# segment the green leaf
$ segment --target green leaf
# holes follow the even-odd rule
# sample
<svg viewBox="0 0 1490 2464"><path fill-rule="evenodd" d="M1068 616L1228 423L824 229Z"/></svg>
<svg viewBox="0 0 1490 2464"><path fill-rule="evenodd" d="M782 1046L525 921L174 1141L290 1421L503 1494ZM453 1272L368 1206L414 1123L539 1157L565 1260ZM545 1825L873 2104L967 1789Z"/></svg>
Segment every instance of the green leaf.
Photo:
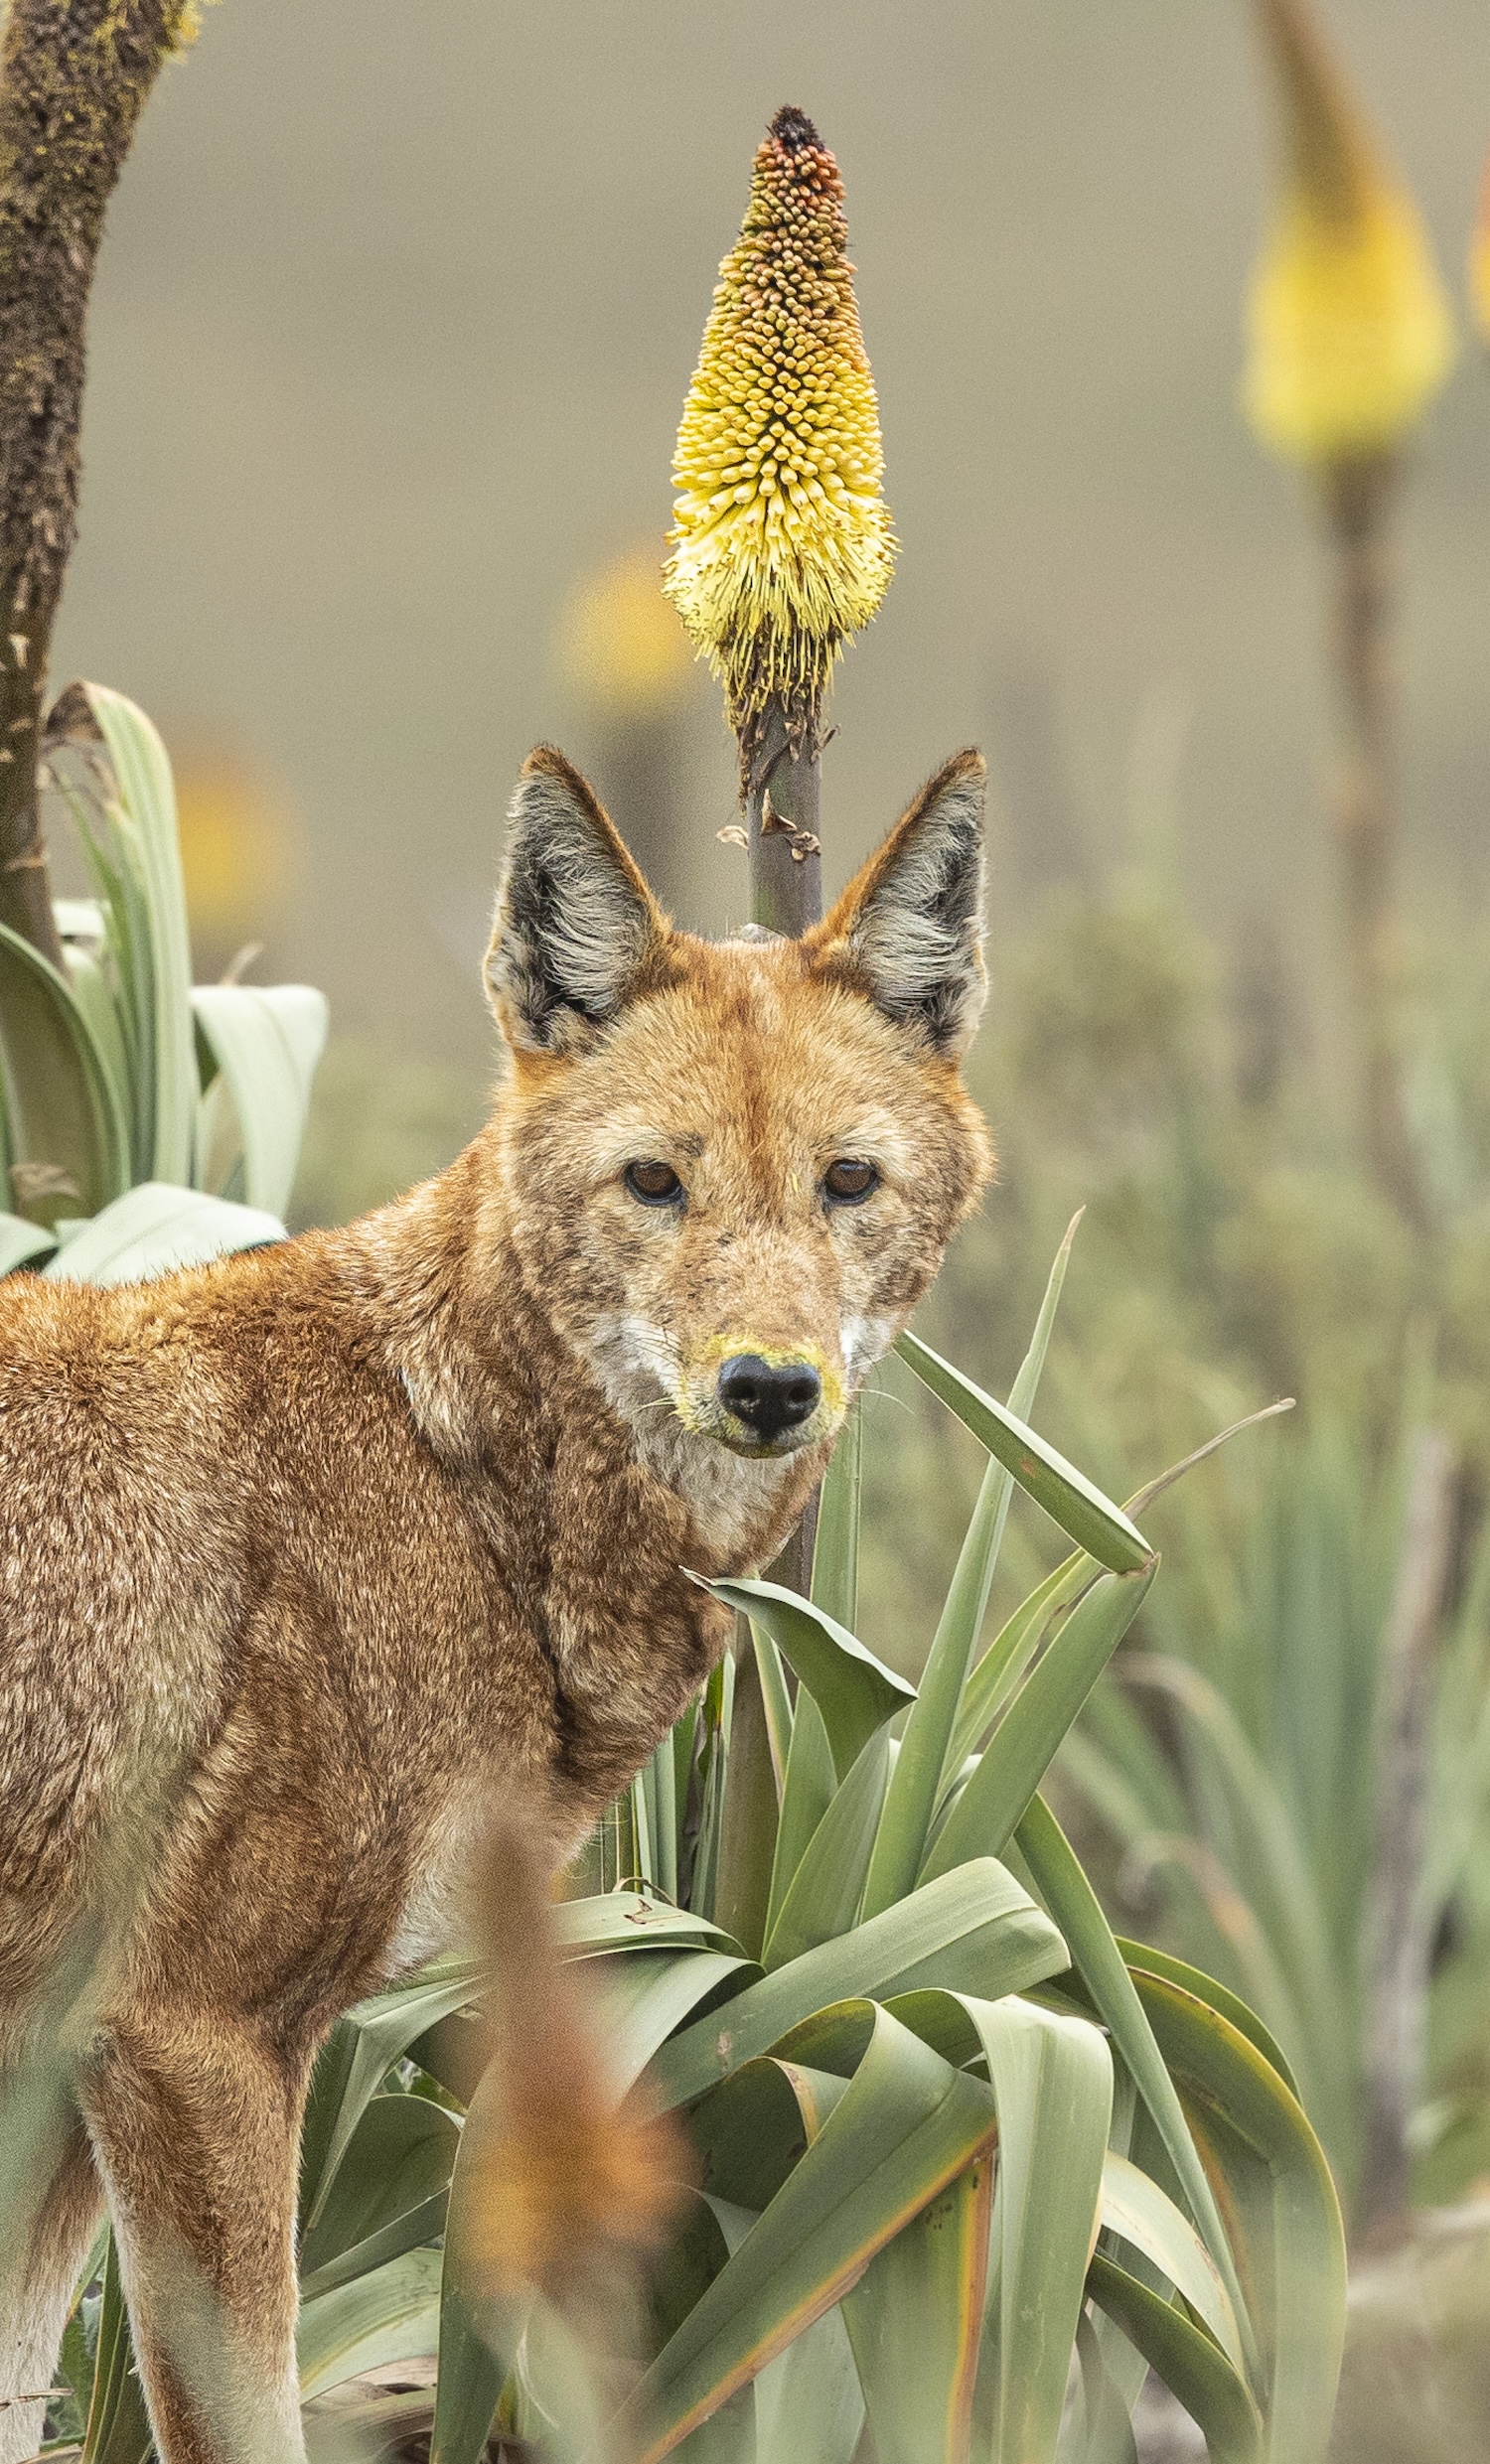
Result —
<svg viewBox="0 0 1490 2464"><path fill-rule="evenodd" d="M1143 2003L1087 1876L1043 1799L1035 1797L1016 1829L1017 1845L1044 1903L1062 1927L1075 1965L1157 2129L1191 2213L1233 2303L1251 2370L1256 2363L1256 2339L1243 2296L1228 2236L1177 2092L1166 2067Z"/></svg>
<svg viewBox="0 0 1490 2464"><path fill-rule="evenodd" d="M299 2254L303 2298L309 2298L400 2254L401 2250L437 2237L442 2227L444 2201L459 2142L459 2125L450 2113L424 2097L376 2094L363 2113L319 2215L302 2237Z"/></svg>
<svg viewBox="0 0 1490 2464"><path fill-rule="evenodd" d="M926 1860L927 1879L946 1873L971 1855L996 1853L1005 1845L1029 1806L1055 1752L1141 1604L1152 1581L1156 1561L1150 1560L1139 1572L1103 1575L1076 1606L1010 1707L947 1818Z"/></svg>
<svg viewBox="0 0 1490 2464"><path fill-rule="evenodd" d="M205 1264L226 1253L274 1243L286 1237L282 1223L258 1211L174 1185L146 1182L124 1193L70 1236L42 1271L50 1277L106 1286L147 1280L185 1266Z"/></svg>
<svg viewBox="0 0 1490 2464"><path fill-rule="evenodd" d="M483 2214L491 2184L483 2182L479 2155L494 2099L501 2096L487 2076L473 2099L451 2182L437 2323L438 2364L430 2464L476 2464L485 2450L497 2405L514 2366L529 2306L528 2301L495 2293L489 2283L483 2244Z"/></svg>
<svg viewBox="0 0 1490 2464"><path fill-rule="evenodd" d="M777 2360L767 2365L754 2382L756 2428L751 2464L852 2464L866 2416L863 2397L840 2307L834 2307L803 2332ZM678 2453L692 2454L690 2444Z"/></svg>
<svg viewBox="0 0 1490 2464"><path fill-rule="evenodd" d="M1028 2464L1049 2464L1054 2457L1089 2256L1095 2237L1112 2107L1113 2074L1106 2039L1089 2023L1012 1998L992 2004L964 2000L986 2055L997 2114L999 2187L995 2224L998 2251L997 2395L995 2453Z"/></svg>
<svg viewBox="0 0 1490 2464"><path fill-rule="evenodd" d="M1102 2339L1085 2311L1077 2323L1077 2351L1080 2364L1085 2437L1080 2464L1139 2464L1128 2406L1107 2364Z"/></svg>
<svg viewBox="0 0 1490 2464"><path fill-rule="evenodd" d="M912 1890L921 1867L971 1656L981 1630L1012 1492L1012 1478L1004 1465L995 1459L989 1463L902 1737L870 1864L863 1913L873 1916ZM1033 1403L1079 1216L1072 1222L1054 1262L1031 1344L1011 1394L1010 1409L1022 1417Z"/></svg>
<svg viewBox="0 0 1490 2464"><path fill-rule="evenodd" d="M769 1635L759 1628L752 1627L752 1641L756 1658L773 1775L779 1801L784 1788L786 1768L789 1759L795 1712L780 1653Z"/></svg>
<svg viewBox="0 0 1490 2464"><path fill-rule="evenodd" d="M1203 2430L1211 2464L1263 2464L1265 2449L1261 2419L1246 2385L1211 2339L1176 2308L1099 2252L1092 2259L1087 2280L1093 2297L1124 2332Z"/></svg>
<svg viewBox="0 0 1490 2464"><path fill-rule="evenodd" d="M979 1747L1049 1618L1070 1603L1086 1586L1096 1566L1086 1549L1077 1549L1014 1611L968 1676L943 1773L944 1794L961 1773L967 1758ZM1133 1494L1123 1506L1125 1516L1136 1513L1241 1432L1293 1406L1282 1400L1235 1422Z"/></svg>
<svg viewBox="0 0 1490 2464"><path fill-rule="evenodd" d="M820 1495L811 1586L813 1604L850 1634L856 1626L861 1475L861 1405L854 1400L832 1453Z"/></svg>
<svg viewBox="0 0 1490 2464"><path fill-rule="evenodd" d="M369 2272L303 2303L296 2337L303 2401L388 2362L425 2355L434 2350L438 2330L441 2259L439 2251L419 2247Z"/></svg>
<svg viewBox="0 0 1490 2464"><path fill-rule="evenodd" d="M979 1748L1053 1616L1076 1600L1098 1574L1097 1562L1084 1551L1076 1551L1057 1568L1013 1612L968 1674L942 1777L943 1800L961 1777L968 1757Z"/></svg>
<svg viewBox="0 0 1490 2464"><path fill-rule="evenodd" d="M93 2380L81 2464L143 2464L152 2447L152 2438L133 2354L117 2249L110 2235L105 2262Z"/></svg>
<svg viewBox="0 0 1490 2464"><path fill-rule="evenodd" d="M292 1192L315 1071L325 1044L329 1011L323 994L307 986L213 985L193 989L193 1012L230 1092L241 1135L246 1203L275 1215L284 1214Z"/></svg>
<svg viewBox="0 0 1490 2464"><path fill-rule="evenodd" d="M736 1951L740 1948L720 1927L698 1915L656 1901L633 1889L560 1902L553 1915L558 1937L573 1957L637 1948L696 1946Z"/></svg>
<svg viewBox="0 0 1490 2464"><path fill-rule="evenodd" d="M1138 1972L1133 1980L1169 2071L1203 2115L1215 2109L1266 2164L1272 2184L1273 2234L1271 2268L1273 2299L1271 2382L1267 2408L1269 2464L1316 2464L1326 2451L1334 2408L1345 2328L1346 2257L1339 2204L1327 2162L1301 2107L1254 2043L1196 1995L1159 1976Z"/></svg>
<svg viewBox="0 0 1490 2464"><path fill-rule="evenodd" d="M690 2109L687 2128L700 2162L702 2186L709 2196L757 2214L766 2208L820 2132L846 2089L846 2079L798 2060L761 2056L745 2064ZM869 2005L854 2003L855 2027L851 2068L861 2059L870 2031Z"/></svg>
<svg viewBox="0 0 1490 2464"><path fill-rule="evenodd" d="M479 1972L471 1962L450 1962L449 1969L392 1988L356 2006L337 2021L318 2059L302 2127L299 2208L302 2234L308 2236L319 2223L335 2187L339 2169L363 2115L392 2064L440 2018L471 2001L480 1990Z"/></svg>
<svg viewBox="0 0 1490 2464"><path fill-rule="evenodd" d="M191 998L190 946L171 768L162 740L147 716L123 695L90 683L84 690L104 740L120 797L115 826L134 863L147 906L152 961L154 1084L154 1132L149 1175L155 1181L187 1185L192 1181L198 1093Z"/></svg>
<svg viewBox="0 0 1490 2464"><path fill-rule="evenodd" d="M45 1228L0 1211L0 1276L11 1273L21 1266L50 1253L56 1245L54 1233Z"/></svg>
<svg viewBox="0 0 1490 2464"><path fill-rule="evenodd" d="M796 1594L767 1580L716 1580L702 1586L765 1629L818 1702L826 1729L839 1782L845 1778L871 1734L915 1696L915 1688L883 1664L836 1621Z"/></svg>
<svg viewBox="0 0 1490 2464"><path fill-rule="evenodd" d="M690 1948L676 1953L639 1952L620 1964L644 1971L624 1997L612 1986L603 1987L604 2039L609 2073L618 2094L631 2086L664 2042L699 2004L733 1977L743 1987L762 1973L757 1963L727 1953Z"/></svg>
<svg viewBox="0 0 1490 2464"><path fill-rule="evenodd" d="M1210 2005L1251 2041L1262 2056L1274 2069L1293 2096L1298 2098L1298 2088L1281 2049L1254 2011L1225 1985L1184 1960L1151 1947L1118 1936L1116 1944L1129 1971L1142 1970L1165 1979Z"/></svg>
<svg viewBox="0 0 1490 2464"><path fill-rule="evenodd" d="M1072 1540L1114 1573L1133 1573L1147 1565L1155 1553L1126 1516L1020 1420L908 1332L899 1337L895 1349L922 1379L944 1401Z"/></svg>
<svg viewBox="0 0 1490 2464"><path fill-rule="evenodd" d="M994 2164L991 2140L956 2178L879 2251L840 2304L872 2433L876 2464L960 2464L967 2457L986 2283Z"/></svg>
<svg viewBox="0 0 1490 2464"><path fill-rule="evenodd" d="M1008 1873L991 1859L977 1859L921 1888L905 1902L774 1971L662 2048L649 2073L662 2102L670 2104L689 2102L821 2007L857 1996L883 1997L927 1982L995 1998L1057 1974L1068 1962L1066 1948L1055 1928Z"/></svg>
<svg viewBox="0 0 1490 2464"><path fill-rule="evenodd" d="M882 1730L870 1738L824 1813L801 1859L766 1940L763 1957L767 1970L780 1967L809 1950L848 1932L855 1923L890 1770L890 1740Z"/></svg>
<svg viewBox="0 0 1490 2464"><path fill-rule="evenodd" d="M1120 2237L1146 2255L1199 2315L1240 2375L1245 2368L1234 2306L1195 2229L1158 2185L1129 2160L1110 2150L1103 2165L1101 2216L1104 2229Z"/></svg>
<svg viewBox="0 0 1490 2464"><path fill-rule="evenodd" d="M795 1709L791 1742L784 1778L766 1925L766 1939L769 1943L783 1902L808 1847L835 1795L837 1783L827 1732L813 1694L803 1687Z"/></svg>
<svg viewBox="0 0 1490 2464"><path fill-rule="evenodd" d="M881 2247L967 2166L991 2127L992 2102L988 2089L945 2062L884 2011L876 2009L864 2058L819 2134L728 2262L670 2338L621 2419L646 2423L645 2458L659 2458L837 2301Z"/></svg>
<svg viewBox="0 0 1490 2464"><path fill-rule="evenodd" d="M128 1185L128 1128L106 1061L70 981L16 932L0 924L0 1095L4 1102L13 1163L52 1166L59 1177L59 1188L36 1201L36 1213L91 1214Z"/></svg>

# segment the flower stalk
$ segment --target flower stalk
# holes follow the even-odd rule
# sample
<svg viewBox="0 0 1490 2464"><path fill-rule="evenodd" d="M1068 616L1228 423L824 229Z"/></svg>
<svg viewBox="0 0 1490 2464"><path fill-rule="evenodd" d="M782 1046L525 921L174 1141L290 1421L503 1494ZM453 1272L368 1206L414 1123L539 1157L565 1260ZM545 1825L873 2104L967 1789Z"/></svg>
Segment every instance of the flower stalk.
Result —
<svg viewBox="0 0 1490 2464"><path fill-rule="evenodd" d="M1397 695L1392 652L1391 527L1406 446L1452 364L1454 346L1448 306L1416 206L1386 159L1304 0L1257 0L1257 14L1279 107L1285 165L1273 225L1253 280L1245 404L1254 431L1271 451L1306 468L1314 482L1334 564L1334 660L1343 736L1333 804L1343 950L1364 1147L1377 1185L1409 1222L1421 1229L1429 1212L1403 1093L1399 1020L1400 939L1395 883L1398 824L1396 782Z"/></svg>

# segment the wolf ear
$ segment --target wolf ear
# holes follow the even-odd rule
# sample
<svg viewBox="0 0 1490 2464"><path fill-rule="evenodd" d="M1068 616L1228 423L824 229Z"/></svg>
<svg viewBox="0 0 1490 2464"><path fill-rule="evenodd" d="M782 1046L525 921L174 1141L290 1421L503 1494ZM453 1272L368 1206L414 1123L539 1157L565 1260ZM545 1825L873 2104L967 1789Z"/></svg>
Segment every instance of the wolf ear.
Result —
<svg viewBox="0 0 1490 2464"><path fill-rule="evenodd" d="M957 1058L970 1042L985 1000L986 979L981 950L983 932L983 813L986 766L974 749L955 755L928 783L876 853L847 886L824 921L809 936L824 972L836 972L863 992L895 1023L918 1027L938 1051Z"/></svg>
<svg viewBox="0 0 1490 2464"><path fill-rule="evenodd" d="M508 1041L525 1050L567 1050L583 1037L584 1027L608 1024L642 985L663 945L668 924L622 840L588 785L555 748L540 745L525 760L511 807L507 856L484 972L488 996Z"/></svg>

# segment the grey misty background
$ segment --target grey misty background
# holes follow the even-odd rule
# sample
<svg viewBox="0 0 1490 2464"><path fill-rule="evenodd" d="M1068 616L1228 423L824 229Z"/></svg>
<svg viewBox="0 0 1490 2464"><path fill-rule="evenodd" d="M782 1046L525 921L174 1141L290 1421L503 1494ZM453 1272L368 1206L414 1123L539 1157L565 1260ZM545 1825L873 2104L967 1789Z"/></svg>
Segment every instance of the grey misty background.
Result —
<svg viewBox="0 0 1490 2464"><path fill-rule="evenodd" d="M603 738L554 654L561 610L579 575L668 527L670 446L719 259L739 224L753 148L779 102L806 106L840 159L903 557L885 612L840 669L823 789L828 882L842 878L936 760L968 739L985 744L999 788L994 864L995 954L1048 877L1122 862L1137 810L1170 813L1172 864L1198 917L1236 956L1270 924L1302 982L1327 971L1327 880L1319 801L1330 728L1319 651L1323 579L1298 481L1259 452L1237 413L1243 286L1260 231L1270 145L1261 75L1240 4L1080 0L762 1L490 0L225 0L153 99L113 209L93 305L81 526L54 665L118 684L153 712L170 742L226 750L292 816L304 850L296 895L273 913L262 973L323 983L337 1031L409 1065L443 1065L475 1118L491 1048L476 978L510 785L525 748L548 735L605 776ZM1490 378L1471 344L1423 437L1404 524L1405 824L1410 908L1474 919L1490 888L1483 821L1490 763ZM1330 0L1327 19L1421 202L1456 296L1490 110L1490 12L1474 0ZM685 827L656 870L682 920L716 931L743 911L743 859L713 839L733 813L732 746L702 671L681 732Z"/></svg>

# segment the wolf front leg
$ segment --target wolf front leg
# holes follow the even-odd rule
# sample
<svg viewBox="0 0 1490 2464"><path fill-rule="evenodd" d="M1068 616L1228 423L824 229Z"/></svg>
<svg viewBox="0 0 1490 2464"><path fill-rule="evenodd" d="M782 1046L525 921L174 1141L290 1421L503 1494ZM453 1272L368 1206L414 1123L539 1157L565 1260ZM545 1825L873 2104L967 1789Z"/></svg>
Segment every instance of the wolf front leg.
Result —
<svg viewBox="0 0 1490 2464"><path fill-rule="evenodd" d="M0 2069L0 2464L17 2464L39 2452L47 2403L16 2399L42 2396L52 2384L63 2332L101 2206L101 2195L82 2122L60 2075L40 2064Z"/></svg>
<svg viewBox="0 0 1490 2464"><path fill-rule="evenodd" d="M304 2454L295 2355L294 2216L298 2138L311 2058L308 2045L288 2058L262 2029L230 2015L174 2012L114 2029L81 2087L84 2114L112 2212L136 2352L155 2438L166 2464L292 2464Z"/></svg>

